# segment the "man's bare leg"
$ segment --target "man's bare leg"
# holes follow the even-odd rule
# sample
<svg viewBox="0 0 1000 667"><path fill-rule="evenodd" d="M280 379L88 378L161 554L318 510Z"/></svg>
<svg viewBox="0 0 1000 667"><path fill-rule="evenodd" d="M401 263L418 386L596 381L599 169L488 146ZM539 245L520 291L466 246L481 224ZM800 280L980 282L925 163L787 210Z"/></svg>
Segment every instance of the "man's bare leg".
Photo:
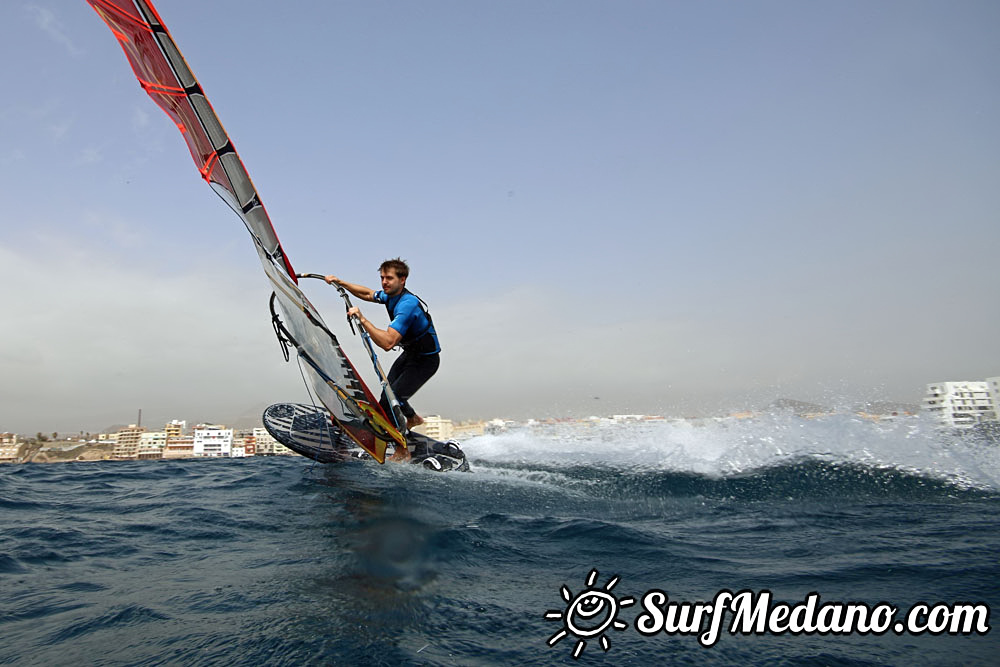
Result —
<svg viewBox="0 0 1000 667"><path fill-rule="evenodd" d="M407 462L411 459L411 455L408 449L404 447L400 446L396 446L394 452L390 458L389 456L389 460L393 462Z"/></svg>

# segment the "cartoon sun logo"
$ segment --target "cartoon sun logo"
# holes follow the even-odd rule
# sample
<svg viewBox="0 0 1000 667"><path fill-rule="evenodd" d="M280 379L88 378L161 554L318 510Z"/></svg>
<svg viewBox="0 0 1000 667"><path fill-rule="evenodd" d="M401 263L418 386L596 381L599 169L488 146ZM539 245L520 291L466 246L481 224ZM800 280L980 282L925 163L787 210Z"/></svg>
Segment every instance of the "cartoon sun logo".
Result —
<svg viewBox="0 0 1000 667"><path fill-rule="evenodd" d="M586 640L592 637L599 637L600 644L605 653L610 649L610 643L604 632L610 628L620 631L627 629L627 624L617 619L618 609L635 604L635 599L630 597L619 600L610 592L619 580L618 576L613 577L602 589L594 586L599 574L596 569L592 569L587 577L585 589L574 597L565 584L561 588L561 595L567 604L565 611L555 610L546 611L545 618L549 620L559 620L563 622L563 627L548 639L548 645L553 646L569 634L575 635L578 640L571 656L577 660L586 647Z"/></svg>

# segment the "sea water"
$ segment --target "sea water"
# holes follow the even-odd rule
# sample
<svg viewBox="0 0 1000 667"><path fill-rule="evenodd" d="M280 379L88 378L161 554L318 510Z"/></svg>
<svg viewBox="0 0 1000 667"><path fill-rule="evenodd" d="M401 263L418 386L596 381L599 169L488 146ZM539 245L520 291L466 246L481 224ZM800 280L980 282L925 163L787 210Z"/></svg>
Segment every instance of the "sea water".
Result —
<svg viewBox="0 0 1000 667"><path fill-rule="evenodd" d="M777 624L758 633L730 631L731 610L713 642L700 639L712 616L704 613L700 630L656 626L656 602L711 603L724 591L769 597L768 607L803 608L811 594L819 603L892 608L898 621L920 603L995 609L1000 597L1000 448L943 434L916 418L874 423L848 414L808 420L778 415L736 420L536 425L468 439L464 444L474 472L441 474L410 466L354 462L323 466L299 457L7 465L0 467L0 664L74 665L345 664L387 665L676 664L754 665L999 664L1000 644L992 616L967 632L800 631ZM586 605L604 602L598 613Z"/></svg>

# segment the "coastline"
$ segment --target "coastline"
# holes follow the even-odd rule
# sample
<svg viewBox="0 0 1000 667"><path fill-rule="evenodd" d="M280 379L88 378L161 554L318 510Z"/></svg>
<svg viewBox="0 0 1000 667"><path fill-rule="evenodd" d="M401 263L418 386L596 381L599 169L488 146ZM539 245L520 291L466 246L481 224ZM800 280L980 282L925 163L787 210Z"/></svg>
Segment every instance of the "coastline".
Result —
<svg viewBox="0 0 1000 667"><path fill-rule="evenodd" d="M17 461L1 462L14 464L25 463L57 463L79 461L95 461L112 460L113 443L84 444L64 449L52 448L52 444L32 443L19 446ZM67 447L73 443L66 443Z"/></svg>

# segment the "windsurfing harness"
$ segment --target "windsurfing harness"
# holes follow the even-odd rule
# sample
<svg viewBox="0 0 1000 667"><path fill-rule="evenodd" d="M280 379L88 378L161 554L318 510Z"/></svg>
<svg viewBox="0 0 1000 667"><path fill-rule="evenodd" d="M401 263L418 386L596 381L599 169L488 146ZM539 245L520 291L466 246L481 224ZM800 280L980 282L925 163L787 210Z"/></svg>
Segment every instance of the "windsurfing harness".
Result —
<svg viewBox="0 0 1000 667"><path fill-rule="evenodd" d="M398 295L391 297L381 290L373 294L376 301L385 305L390 321L390 326L398 331L402 336L399 344L403 349L412 354L429 355L441 352L439 340L427 305L421 298L405 288Z"/></svg>

